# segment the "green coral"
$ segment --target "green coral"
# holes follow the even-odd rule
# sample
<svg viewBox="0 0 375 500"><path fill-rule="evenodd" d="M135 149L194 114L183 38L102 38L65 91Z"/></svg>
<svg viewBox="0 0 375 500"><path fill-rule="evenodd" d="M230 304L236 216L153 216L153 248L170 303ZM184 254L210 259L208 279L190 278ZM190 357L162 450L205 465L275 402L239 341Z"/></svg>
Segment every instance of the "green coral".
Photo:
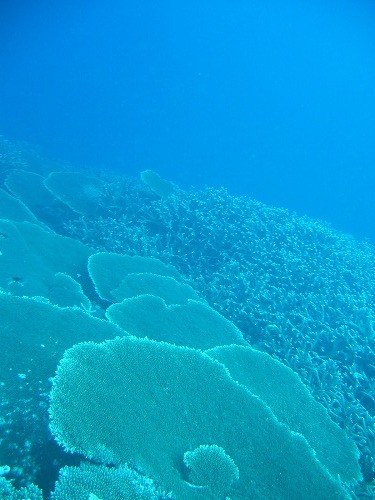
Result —
<svg viewBox="0 0 375 500"><path fill-rule="evenodd" d="M96 177L77 172L51 172L45 180L44 184L51 194L57 198L60 202L64 203L72 210L80 214L88 214L97 212L101 204L101 198L103 194L104 184L101 180Z"/></svg>
<svg viewBox="0 0 375 500"><path fill-rule="evenodd" d="M86 285L83 277L87 272L87 260L92 251L80 242L71 238L61 236L49 230L45 230L39 226L28 222L17 222L0 219L0 250L1 254L0 271L0 289L19 296L41 296L57 305L90 308L90 303L77 280L81 280L82 284Z"/></svg>
<svg viewBox="0 0 375 500"><path fill-rule="evenodd" d="M239 470L231 457L225 453L224 449L216 445L201 445L193 451L185 452L184 457L184 463L189 469L189 481L194 484L208 488L216 499L225 498L229 492L233 483L239 479Z"/></svg>
<svg viewBox="0 0 375 500"><path fill-rule="evenodd" d="M66 349L83 340L94 340L101 341L126 334L121 329L112 323L90 316L81 309L75 308L59 308L41 300L0 293L0 310L2 347L0 351L1 383L1 417L0 462L8 463L12 470L21 466L26 477L34 477L35 473L39 473L42 462L40 458L41 450L51 450L51 436L47 425L48 415L48 395L50 387L50 378L54 375L57 364ZM61 459L61 454L56 451L54 457Z"/></svg>
<svg viewBox="0 0 375 500"><path fill-rule="evenodd" d="M146 170L141 173L140 177L142 182L149 188L152 193L161 198L167 197L174 191L177 189L177 186L171 182L164 180L160 175L155 172L151 170Z"/></svg>
<svg viewBox="0 0 375 500"><path fill-rule="evenodd" d="M250 499L257 492L267 498L313 498L324 492L325 498L346 498L345 490L322 464L317 460L315 452L302 435L290 431L287 426L280 424L268 406L257 396L231 378L226 367L200 351L135 337L122 337L100 344L89 343L79 344L66 351L53 380L50 411L52 432L59 443L68 450L105 463L123 464L134 463L180 499L205 498L212 498L204 492L184 481L182 467L185 452L196 449L203 443L213 443L222 448L234 461L239 470L239 479L233 499ZM346 463L354 481L360 476L356 452L353 448L353 454ZM321 440L327 438L322 427Z"/></svg>
<svg viewBox="0 0 375 500"><path fill-rule="evenodd" d="M98 498L104 500L158 500L162 498L162 493L157 489L152 480L125 466L116 468L82 462L79 467L65 467L59 471L59 478L51 495L51 500L84 500Z"/></svg>
<svg viewBox="0 0 375 500"><path fill-rule="evenodd" d="M12 190L25 204L4 191L0 192L2 216L41 225L35 215L58 231L65 231L98 249L156 258L175 266L213 307L243 330L249 342L273 355L296 371L314 394L326 407L329 413L357 442L361 450L361 463L366 482L370 485L374 474L374 385L375 347L374 340L375 254L373 246L336 232L323 223L299 217L285 210L274 209L249 199L229 196L224 190L210 189L186 192L174 189L165 196L157 197L136 181L118 179L107 182L78 174L53 174L50 179L71 209L62 202L56 204L53 195L47 196L55 211L52 218L44 218L44 208L39 212L37 199L25 191L27 179L45 196L43 179L53 168L25 149L25 153L0 138L0 167L2 176L12 168L21 169L8 176L8 187L21 188ZM65 322L55 308L56 322L43 322L47 316L27 314L18 322L19 311L29 302L16 298L13 308L1 300L4 342L2 373L10 384L5 384L2 405L13 409L4 412L6 419L14 419L15 411L21 412L19 403L30 401L26 394L18 398L18 390L32 392L32 401L44 406L35 411L39 418L46 404L35 395L40 391L38 375L43 373L42 388L47 380L44 376L69 344L65 339ZM332 446L308 425L309 419L301 423L302 413L284 406L284 397L276 383L272 385L282 398L268 400L256 376L250 381L239 368L239 357L233 364L226 354L219 360L226 365L234 379L256 393L269 406L279 422L302 434L316 453L316 458L334 474L340 473L342 479L349 478L332 459ZM49 299L60 294L61 286L69 286L73 292L80 292L76 278L83 286L87 266L86 261L75 276L64 268L57 267L48 283ZM105 294L111 302L121 300L127 277L152 271L145 269L118 276L115 264ZM97 330L84 327L82 338L79 324L75 324L77 339L104 339L99 332L105 330L103 321ZM1 244L3 271L11 271L7 259L12 253L7 246L8 233L3 231ZM5 430L26 429L25 422L30 423L35 408L28 407L19 426L5 422ZM35 253L40 262L47 261L48 240L42 239ZM25 274L34 287L31 296L42 286L32 275L34 263L29 261ZM22 342L31 355L20 361L22 350L17 348L17 342ZM216 443L210 438L186 447L179 456L203 443ZM67 252L67 265L76 263L76 256ZM56 263L63 261L65 253L56 249ZM20 283L16 271L12 282L13 292ZM19 251L20 261L30 251ZM10 435L4 433L2 450ZM100 448L103 456L112 455L104 448ZM74 220L74 210L84 214ZM109 324L113 333L122 331ZM43 342L35 334L38 328Z"/></svg>
<svg viewBox="0 0 375 500"><path fill-rule="evenodd" d="M13 486L12 482L8 480L4 477L0 476L0 496L1 500L43 500L42 492L36 485L32 484L17 489Z"/></svg>
<svg viewBox="0 0 375 500"><path fill-rule="evenodd" d="M160 297L168 304L186 304L188 299L197 300L201 300L196 291L191 286L186 283L182 283L178 281L173 277L147 272L140 273L129 273L122 281L119 286L111 291L111 294L119 303L124 299L139 295L150 294Z"/></svg>
<svg viewBox="0 0 375 500"><path fill-rule="evenodd" d="M166 277L174 278L178 282L183 279L174 266L166 264L159 259L143 257L138 255L131 255L103 252L98 252L90 256L88 262L88 270L91 278L95 286L96 291L102 299L113 302L118 300L114 297L118 294L118 289L130 274L139 273L150 273Z"/></svg>
<svg viewBox="0 0 375 500"><path fill-rule="evenodd" d="M72 234L102 250L156 257L174 265L184 275L194 282L194 286L212 307L229 319L239 328L252 346L269 353L294 370L340 426L344 427L360 448L362 469L369 482L375 477L374 438L371 431L375 424L374 376L375 356L375 308L375 248L369 242L356 240L331 228L327 224L280 209L270 207L249 198L231 196L223 189L179 190L162 199L144 201L135 182L129 187L129 181L115 180L107 185L109 215L101 218L91 216L70 223Z"/></svg>
<svg viewBox="0 0 375 500"><path fill-rule="evenodd" d="M151 295L141 295L127 299L120 303L111 305L106 312L107 318L129 333L138 337L146 337L160 341L164 341L178 345L193 347L199 349L208 349L219 345L232 344L238 344L247 345L243 338L242 333L229 321L203 302L189 299L186 304L173 304L168 306L161 297Z"/></svg>

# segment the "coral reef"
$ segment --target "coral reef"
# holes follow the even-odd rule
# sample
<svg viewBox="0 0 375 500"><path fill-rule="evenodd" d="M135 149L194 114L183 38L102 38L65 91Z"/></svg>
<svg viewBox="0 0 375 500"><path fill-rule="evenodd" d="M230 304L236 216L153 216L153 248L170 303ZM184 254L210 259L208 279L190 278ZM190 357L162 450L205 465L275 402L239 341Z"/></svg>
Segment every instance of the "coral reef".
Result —
<svg viewBox="0 0 375 500"><path fill-rule="evenodd" d="M232 197L224 189L176 190L167 197L146 200L136 182L115 180L106 187L105 207L111 207L107 214L96 218L78 217L65 225L69 234L101 250L156 257L175 266L193 285L207 302L237 326L251 345L272 355L296 371L315 396L327 409L331 417L353 437L361 451L362 470L369 484L375 478L375 369L375 249L371 244L336 231L325 223L296 215L284 209L273 208L245 197Z"/></svg>
<svg viewBox="0 0 375 500"><path fill-rule="evenodd" d="M150 485L149 493L168 499L170 490L188 495L240 498L267 496L298 498L301 493L319 498L374 497L375 457L375 248L369 243L338 232L323 223L248 199L230 196L224 189L182 190L150 171L143 172L140 181L106 174L84 173L44 158L32 147L0 139L0 290L1 334L6 348L1 351L1 417L0 462L11 466L0 485L8 498L40 498L40 486L48 496L60 468L64 466L54 496L66 499L65 484L85 483L87 477L128 476ZM183 433L175 418L168 421L177 443L164 442L159 455L145 446L140 455L128 440L119 452L111 440L126 430L123 420L105 412L123 402L113 397L126 379L134 391L144 391L143 399L128 399L146 428L148 415L160 415L160 426L172 408L183 413ZM270 467L274 484L271 488L265 465L249 471L245 464L252 460L252 439L258 439L256 448L280 456L288 473L277 481L278 471ZM48 432L47 412L50 381L61 358L53 389L52 426L61 444L105 463L78 465L78 457L68 455L58 448ZM77 445L83 409L99 422L91 434L99 433L98 445ZM252 414L263 415L269 424L260 437L243 426L250 405L257 405ZM69 421L69 431L60 431L68 407L75 408L77 418ZM81 494L93 499L110 493L100 485ZM223 471L223 483L215 481L215 467L209 468L214 455ZM181 406L182 388L188 388L190 415ZM244 452L234 433L236 425L248 445ZM238 416L234 417L231 399L241 402ZM193 420L194 411L206 416L204 425ZM176 382L170 387L158 367ZM357 453L353 440L359 449L362 480L357 464ZM214 383L215 387L207 398L201 394ZM95 406L84 399L88 396L97 397ZM138 364L144 352L152 356ZM205 463L205 476L196 463ZM112 435L104 425L111 422ZM278 444L268 444L271 435ZM79 394L80 384L88 390ZM108 434L107 445L100 439ZM129 371L139 376L129 379ZM143 443L140 428L136 434Z"/></svg>

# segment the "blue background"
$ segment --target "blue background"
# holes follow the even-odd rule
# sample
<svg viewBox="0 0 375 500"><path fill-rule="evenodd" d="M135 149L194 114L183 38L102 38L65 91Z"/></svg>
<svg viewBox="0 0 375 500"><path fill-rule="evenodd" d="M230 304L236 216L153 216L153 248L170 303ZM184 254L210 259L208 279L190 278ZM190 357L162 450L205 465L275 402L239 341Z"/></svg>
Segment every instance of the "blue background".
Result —
<svg viewBox="0 0 375 500"><path fill-rule="evenodd" d="M80 167L100 167L132 175L149 167L182 186L226 186L232 194L246 194L264 202L330 221L335 227L375 242L375 2L362 0L282 0L96 1L14 1L0 3L0 132L5 138L25 140L41 146L49 153Z"/></svg>

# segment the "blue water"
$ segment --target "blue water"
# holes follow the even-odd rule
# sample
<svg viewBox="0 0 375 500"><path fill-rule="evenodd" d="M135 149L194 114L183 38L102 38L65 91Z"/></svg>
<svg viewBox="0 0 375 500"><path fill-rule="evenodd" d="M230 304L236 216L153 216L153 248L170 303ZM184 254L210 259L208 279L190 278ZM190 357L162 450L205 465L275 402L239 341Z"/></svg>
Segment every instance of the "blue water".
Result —
<svg viewBox="0 0 375 500"><path fill-rule="evenodd" d="M194 1L114 1L82 0L58 2L14 0L0 4L0 134L11 140L25 140L40 146L50 154L82 167L96 166L131 174L150 168L183 187L194 185L226 186L232 194L245 194L272 205L281 206L331 222L335 228L375 241L374 205L375 171L375 3L367 0L314 0Z"/></svg>
<svg viewBox="0 0 375 500"><path fill-rule="evenodd" d="M110 478L121 498L128 498L126 481L149 498L181 498L179 491L215 498L271 498L328 497L375 498L375 202L375 0L188 0L62 0L6 0L0 3L0 497L13 497L20 486L17 498L38 499L54 500L95 497L109 500ZM236 343L225 358L215 348L216 358L230 371L225 372L200 349ZM193 477L193 459L208 464L206 478ZM221 472L218 485L214 463L218 457ZM82 458L98 462L77 467ZM265 366L259 372L255 357ZM339 476L343 488L332 480Z"/></svg>

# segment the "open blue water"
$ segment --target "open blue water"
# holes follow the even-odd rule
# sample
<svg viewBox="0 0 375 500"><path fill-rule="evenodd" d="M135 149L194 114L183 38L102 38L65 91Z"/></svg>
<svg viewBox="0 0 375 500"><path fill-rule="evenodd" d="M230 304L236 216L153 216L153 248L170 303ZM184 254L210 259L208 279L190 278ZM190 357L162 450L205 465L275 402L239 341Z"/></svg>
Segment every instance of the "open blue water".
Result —
<svg viewBox="0 0 375 500"><path fill-rule="evenodd" d="M0 134L9 139L25 140L43 147L48 153L80 166L96 166L134 174L149 167L182 186L226 186L232 194L245 194L272 205L281 206L331 222L335 228L375 241L374 205L375 165L375 3L365 0L330 0L178 1L114 1L82 0L58 2L13 0L0 5Z"/></svg>

